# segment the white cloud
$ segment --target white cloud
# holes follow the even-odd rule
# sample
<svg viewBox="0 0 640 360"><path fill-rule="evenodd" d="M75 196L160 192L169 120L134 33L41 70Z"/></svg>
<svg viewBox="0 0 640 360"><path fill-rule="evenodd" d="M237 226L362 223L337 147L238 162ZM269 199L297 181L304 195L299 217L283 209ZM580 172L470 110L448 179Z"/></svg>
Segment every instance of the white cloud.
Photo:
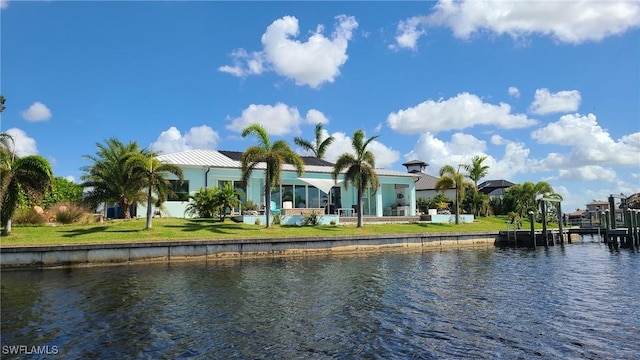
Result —
<svg viewBox="0 0 640 360"><path fill-rule="evenodd" d="M399 34L396 38L399 47L414 48L418 37L425 33L419 31L420 26L426 27L443 26L451 28L456 38L467 39L475 33L483 32L520 38L533 35L549 36L561 43L578 44L589 41L599 41L607 37L621 34L630 29L640 26L640 1L523 1L473 0L455 1L451 0L440 0L434 7L434 12L429 15L410 18L398 25Z"/></svg>
<svg viewBox="0 0 640 360"><path fill-rule="evenodd" d="M438 173L440 168L445 165L451 165L455 167L459 164L466 163L473 155L483 154L486 150L486 142L480 140L469 134L457 133L453 134L450 141L447 142L435 137L430 131L420 135L420 136L413 150L404 156L406 160L417 159L427 162L429 165L428 172L434 175Z"/></svg>
<svg viewBox="0 0 640 360"><path fill-rule="evenodd" d="M49 108L44 104L40 102L34 102L27 110L21 111L21 116L26 120L32 122L46 121L51 118L52 114Z"/></svg>
<svg viewBox="0 0 640 360"><path fill-rule="evenodd" d="M590 166L584 166L573 168L558 169L558 179L572 181L605 181L610 182L617 178L616 172L610 168L606 168L601 166L594 165Z"/></svg>
<svg viewBox="0 0 640 360"><path fill-rule="evenodd" d="M376 168L387 168L394 164L400 158L400 154L397 150L393 150L377 140L373 140L368 146L367 149L373 153L375 158L375 164ZM325 156L326 161L334 162L344 153L350 153L355 155L352 145L352 138L344 133L342 132L336 132L332 134L335 139L331 146L328 147Z"/></svg>
<svg viewBox="0 0 640 360"><path fill-rule="evenodd" d="M458 133L454 134L448 142L436 137L429 132L421 135L413 150L404 156L406 160L417 159L424 161L430 164L426 171L436 177L441 167L445 165L450 165L455 167L459 164L465 164L470 162L471 158L478 155L487 157L483 164L489 166L489 172L484 179L511 179L518 174L531 172L536 165L537 161L529 158L530 150L522 143L514 142L497 135L492 136L491 140L493 145L504 146L502 158L497 158L487 153L487 145L485 141L468 134Z"/></svg>
<svg viewBox="0 0 640 360"><path fill-rule="evenodd" d="M437 101L429 100L421 103L416 106L395 112L388 115L387 122L390 128L400 133L409 134L425 132L436 133L440 131L457 130L472 127L477 125L494 126L507 129L522 128L533 126L537 122L523 114L511 114L511 106L505 103L495 105L483 102L478 96L467 93L461 93L455 97L444 100L442 98Z"/></svg>
<svg viewBox="0 0 640 360"><path fill-rule="evenodd" d="M268 26L262 38L263 51L249 54L243 49L237 49L231 55L235 61L233 66L222 66L217 70L241 77L253 74L260 74L267 70L272 70L285 77L293 80L298 85L307 85L314 89L326 82L333 82L340 73L339 68L344 65L348 58L346 51L353 32L359 25L353 16L339 15L335 18L337 22L330 38L323 36L324 26L318 25L316 29L308 38L305 43L295 39L299 34L299 28L298 19L292 16L285 16L275 21Z"/></svg>
<svg viewBox="0 0 640 360"><path fill-rule="evenodd" d="M229 55L233 58L234 66L225 65L218 68L219 71L228 73L238 77L245 77L249 75L254 75L263 73L265 70L265 61L262 53L256 52L249 54L243 49L236 49ZM246 62L246 66L242 65Z"/></svg>
<svg viewBox="0 0 640 360"><path fill-rule="evenodd" d="M297 108L293 107L288 107L286 104L278 103L274 106L268 105L251 105L243 111L241 116L231 120L231 123L225 128L240 133L249 125L255 123L261 124L267 131L271 135L283 135L292 133L296 135L300 134L299 124L303 121Z"/></svg>
<svg viewBox="0 0 640 360"><path fill-rule="evenodd" d="M0 9L5 9L7 8L9 4L8 0L0 0Z"/></svg>
<svg viewBox="0 0 640 360"><path fill-rule="evenodd" d="M556 93L551 93L548 89L545 88L536 90L534 100L529 107L529 111L536 114L544 115L554 113L563 113L572 112L578 110L581 100L581 93L577 90L572 90L560 91Z"/></svg>
<svg viewBox="0 0 640 360"><path fill-rule="evenodd" d="M306 117L306 122L309 124L314 124L314 125L319 123L323 124L327 124L329 123L329 119L321 112L317 110L313 109L312 109L307 112Z"/></svg>
<svg viewBox="0 0 640 360"><path fill-rule="evenodd" d="M192 128L187 131L184 136L181 133L176 127L171 127L159 135L156 141L150 145L150 150L162 154L179 152L194 149L215 149L220 138L217 132L205 125L201 126Z"/></svg>
<svg viewBox="0 0 640 360"><path fill-rule="evenodd" d="M397 44L388 46L392 49L405 48L415 50L417 49L417 40L422 36L426 34L423 24L427 18L418 16L419 17L413 17L403 21L400 21L397 28L397 34L395 38Z"/></svg>
<svg viewBox="0 0 640 360"><path fill-rule="evenodd" d="M520 97L520 92L518 88L513 86L512 86L508 88L508 93L511 97L515 97L516 98Z"/></svg>
<svg viewBox="0 0 640 360"><path fill-rule="evenodd" d="M14 144L14 150L16 155L20 157L24 156L33 155L37 155L38 153L35 139L29 137L26 132L20 129L16 128L12 128L5 131L13 138Z"/></svg>
<svg viewBox="0 0 640 360"><path fill-rule="evenodd" d="M563 115L558 121L532 132L532 138L543 144L554 144L572 147L571 152L564 154L551 153L543 160L543 164L547 164L549 168L561 168L591 165L626 166L638 166L640 162L638 155L640 151L640 132L629 134L616 141L612 139L608 132L598 125L596 116L592 114L585 115L575 114Z"/></svg>
<svg viewBox="0 0 640 360"><path fill-rule="evenodd" d="M74 183L76 182L75 177L73 175L69 175L65 177L63 177L67 180Z"/></svg>

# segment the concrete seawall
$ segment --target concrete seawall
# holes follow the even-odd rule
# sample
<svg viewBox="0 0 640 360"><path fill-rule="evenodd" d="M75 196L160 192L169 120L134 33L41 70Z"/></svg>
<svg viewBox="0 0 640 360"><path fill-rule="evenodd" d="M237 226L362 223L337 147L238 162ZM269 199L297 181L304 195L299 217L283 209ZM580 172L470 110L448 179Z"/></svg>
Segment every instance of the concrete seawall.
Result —
<svg viewBox="0 0 640 360"><path fill-rule="evenodd" d="M154 261L167 262L190 260L206 260L288 256L323 255L335 253L361 252L386 250L433 249L463 247L486 247L493 246L498 234L494 232L480 232L478 233L442 233L353 236L258 239L160 241L143 242L39 246L5 247L0 248L0 264L2 269L17 268L37 268L83 266Z"/></svg>

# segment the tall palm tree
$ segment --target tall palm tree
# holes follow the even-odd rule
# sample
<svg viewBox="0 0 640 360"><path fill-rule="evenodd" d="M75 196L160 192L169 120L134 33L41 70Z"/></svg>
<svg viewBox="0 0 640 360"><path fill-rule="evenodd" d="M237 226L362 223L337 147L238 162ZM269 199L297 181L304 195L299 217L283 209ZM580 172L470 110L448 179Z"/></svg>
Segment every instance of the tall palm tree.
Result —
<svg viewBox="0 0 640 360"><path fill-rule="evenodd" d="M152 229L152 205L153 199L152 195L154 191L158 197L160 204L166 200L166 196L170 191L171 183L166 178L167 175L172 174L179 178L180 183L184 182L184 178L182 169L176 165L161 162L157 157L157 154L152 152L137 152L129 156L124 165L129 170L133 177L137 177L140 172L146 177L147 197L146 225L145 230Z"/></svg>
<svg viewBox="0 0 640 360"><path fill-rule="evenodd" d="M472 180L476 189L479 181L481 179L487 175L490 167L487 165L483 165L483 163L487 158L487 156L476 155L471 159L471 163L463 165L464 169L468 172L468 178Z"/></svg>
<svg viewBox="0 0 640 360"><path fill-rule="evenodd" d="M266 164L265 175L265 203L266 227L270 227L269 217L270 213L271 191L272 187L280 184L280 179L283 165L286 163L292 164L296 170L298 176L302 176L304 172L304 163L301 157L294 152L285 140L278 140L272 143L267 132L264 127L257 123L253 123L246 127L242 132L242 136L254 135L258 139L259 145L249 147L241 154L242 172L242 181L247 185L252 173L260 163Z"/></svg>
<svg viewBox="0 0 640 360"><path fill-rule="evenodd" d="M471 160L471 164L464 164L463 166L467 173L467 177L471 179L474 185L473 190L474 194L473 209L474 216L478 216L478 209L484 199L482 197L478 197L478 181L487 175L490 167L487 165L483 165L483 162L488 158L485 156L475 155Z"/></svg>
<svg viewBox="0 0 640 360"><path fill-rule="evenodd" d="M441 168L439 173L440 177L436 182L435 189L445 191L443 190L454 188L455 190L454 210L455 214L455 223L459 225L459 209L460 199L464 197L466 185L474 186L466 181L463 174L462 174L451 165L446 165Z"/></svg>
<svg viewBox="0 0 640 360"><path fill-rule="evenodd" d="M2 235L8 235L11 231L11 218L18 205L21 188L28 196L37 197L43 197L50 187L53 177L53 172L51 166L47 160L38 155L30 155L23 157L12 157L11 161L2 164L2 185L0 189L1 209L0 213L1 225L3 228Z"/></svg>
<svg viewBox="0 0 640 360"><path fill-rule="evenodd" d="M319 158L323 158L329 145L333 143L335 139L332 135L322 140L322 133L323 127L322 123L318 123L315 127L315 140L312 142L299 137L294 138L294 143L304 149L313 153L315 157Z"/></svg>
<svg viewBox="0 0 640 360"><path fill-rule="evenodd" d="M97 144L98 150L95 155L84 155L92 164L81 169L86 173L82 175L83 182L82 187L91 189L87 192L86 198L88 202L94 205L111 202L118 204L121 210L120 218L130 218L130 207L147 197L142 190L147 182L147 178L143 172L131 172L131 166L127 166L127 160L132 156L138 153L146 154L147 150L142 150L135 141L125 144L114 138L110 138L103 144Z"/></svg>
<svg viewBox="0 0 640 360"><path fill-rule="evenodd" d="M375 169L375 156L366 148L370 143L380 135L377 135L365 140L365 133L361 130L356 130L353 135L352 142L352 147L355 152L355 156L350 153L343 153L334 164L334 168L332 174L334 181L337 181L338 175L345 170L345 184L351 183L356 187L357 193L357 227L362 227L362 199L365 188L370 187L376 192L380 184Z"/></svg>

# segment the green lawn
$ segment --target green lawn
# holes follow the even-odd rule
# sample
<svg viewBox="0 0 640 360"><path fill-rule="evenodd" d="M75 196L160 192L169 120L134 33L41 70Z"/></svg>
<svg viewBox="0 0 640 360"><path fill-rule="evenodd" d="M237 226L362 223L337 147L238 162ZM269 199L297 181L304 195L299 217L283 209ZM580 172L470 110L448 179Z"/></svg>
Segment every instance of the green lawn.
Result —
<svg viewBox="0 0 640 360"><path fill-rule="evenodd" d="M287 226L273 225L268 230L263 226L239 224L230 221L220 222L209 219L185 219L165 218L153 220L153 229L144 231L145 219L119 220L83 225L45 226L14 226L11 235L0 238L0 246L74 244L174 240L217 239L274 238L328 236L419 233L442 232L466 232L506 230L506 217L481 217L471 224L435 224L427 223L395 224L366 224L359 230L355 225L321 226ZM522 229L529 229L529 224L525 221Z"/></svg>

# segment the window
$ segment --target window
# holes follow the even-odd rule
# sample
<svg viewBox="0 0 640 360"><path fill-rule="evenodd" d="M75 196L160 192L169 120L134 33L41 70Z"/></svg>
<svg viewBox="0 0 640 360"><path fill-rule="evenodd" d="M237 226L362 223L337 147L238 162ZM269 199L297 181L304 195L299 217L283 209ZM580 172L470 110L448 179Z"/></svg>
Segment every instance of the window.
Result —
<svg viewBox="0 0 640 360"><path fill-rule="evenodd" d="M184 180L181 184L179 180L169 180L170 186L170 192L168 197L168 201L189 201L189 180Z"/></svg>
<svg viewBox="0 0 640 360"><path fill-rule="evenodd" d="M294 202L294 207L297 208L306 208L307 206L306 186L302 185L296 185L294 191L295 195Z"/></svg>
<svg viewBox="0 0 640 360"><path fill-rule="evenodd" d="M317 188L313 186L309 186L308 189L309 203L309 207L313 208L317 208L324 207L325 204L326 206L326 195ZM321 195L325 197L324 203L322 203Z"/></svg>

